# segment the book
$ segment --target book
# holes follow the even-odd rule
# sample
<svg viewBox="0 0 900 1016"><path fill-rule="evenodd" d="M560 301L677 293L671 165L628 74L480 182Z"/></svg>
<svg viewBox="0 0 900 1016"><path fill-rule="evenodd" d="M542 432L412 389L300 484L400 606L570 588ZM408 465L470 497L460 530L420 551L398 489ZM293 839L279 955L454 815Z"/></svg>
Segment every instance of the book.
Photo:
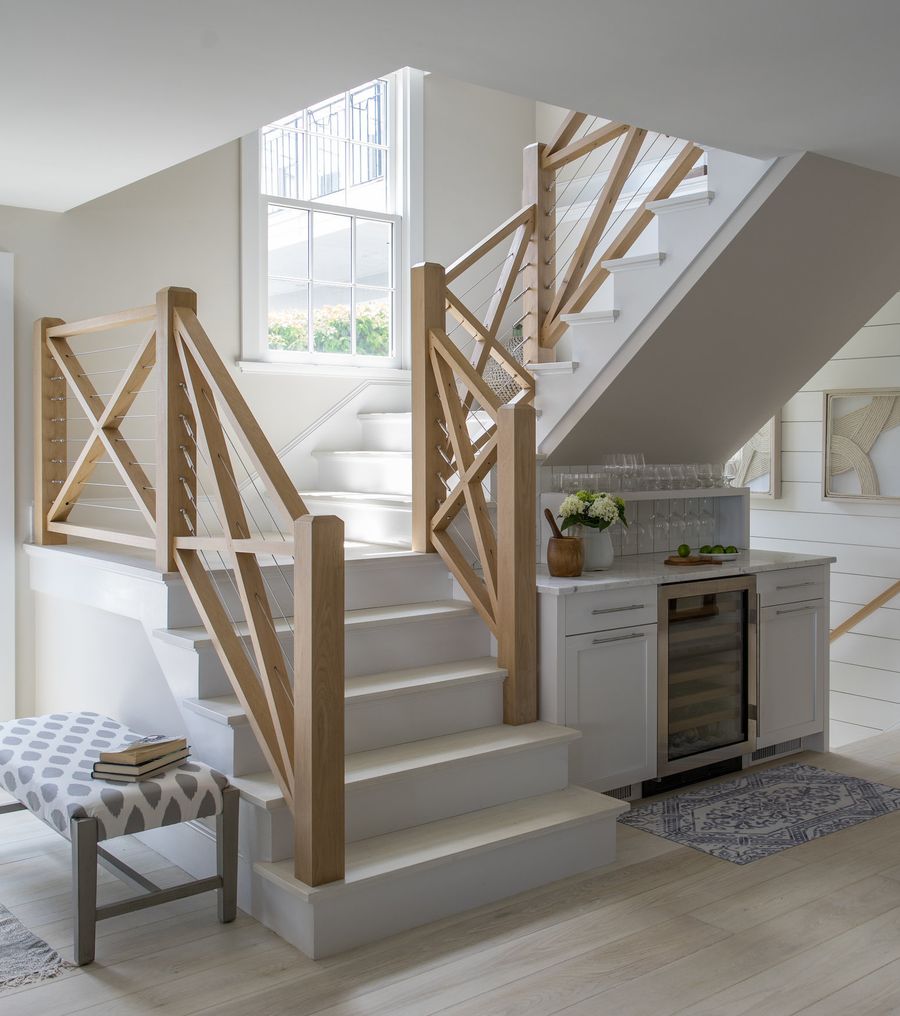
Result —
<svg viewBox="0 0 900 1016"><path fill-rule="evenodd" d="M188 747L183 749L171 752L157 759L150 760L138 765L118 764L98 762L93 765L93 772L99 774L114 774L139 776L175 762L182 761L190 756Z"/></svg>
<svg viewBox="0 0 900 1016"><path fill-rule="evenodd" d="M187 745L186 738L159 734L146 736L131 742L125 742L100 752L100 761L104 763L133 765L137 765L163 756L172 752L185 749Z"/></svg>
<svg viewBox="0 0 900 1016"><path fill-rule="evenodd" d="M111 773L93 770L91 774L92 779L106 782L133 783L144 781L160 774L169 769L177 768L180 760L161 764L154 762L153 767L140 772Z"/></svg>

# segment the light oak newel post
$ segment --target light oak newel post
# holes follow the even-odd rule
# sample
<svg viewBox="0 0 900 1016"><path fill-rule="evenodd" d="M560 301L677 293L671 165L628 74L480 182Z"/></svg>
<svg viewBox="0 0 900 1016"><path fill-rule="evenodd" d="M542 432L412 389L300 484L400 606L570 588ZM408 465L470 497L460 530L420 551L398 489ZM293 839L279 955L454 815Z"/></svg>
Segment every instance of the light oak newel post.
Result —
<svg viewBox="0 0 900 1016"><path fill-rule="evenodd" d="M498 526L498 603L497 622L498 664L508 671L503 690L504 722L508 724L534 723L538 717L537 659L536 510L535 410L528 400L530 393L524 391L498 410L497 503L503 520Z"/></svg>
<svg viewBox="0 0 900 1016"><path fill-rule="evenodd" d="M295 564L294 569L294 659L295 791L294 806L295 851L295 877L309 885L321 885L344 877L345 822L344 811L344 526L342 520L334 516L305 515L294 523Z"/></svg>
<svg viewBox="0 0 900 1016"><path fill-rule="evenodd" d="M48 513L68 473L67 450L67 424L66 383L48 347L47 330L63 323L62 319L46 317L37 320L34 325L34 450L34 510L33 533L34 542L41 545L66 544L67 535L48 531Z"/></svg>
<svg viewBox="0 0 900 1016"><path fill-rule="evenodd" d="M523 310L524 363L540 362L544 359L555 359L552 351L540 347L540 333L553 298L552 284L555 277L555 242L553 229L555 194L555 171L543 166L546 145L532 144L523 150L523 205L535 205L535 214L532 236L525 255Z"/></svg>
<svg viewBox="0 0 900 1016"><path fill-rule="evenodd" d="M178 351L174 316L177 307L197 311L197 296L193 290L168 286L157 293L156 341L157 345L156 364L158 375L157 409L156 522L156 565L162 571L176 571L174 539L178 536L193 536L196 523L196 500L198 457L196 442L196 421L189 397Z"/></svg>
<svg viewBox="0 0 900 1016"><path fill-rule="evenodd" d="M411 268L412 376L412 547L416 552L434 552L431 536L431 520L446 493L441 478L441 458L439 449L447 440L439 424L441 413L438 391L430 356L430 334L433 328L443 331L446 319L445 302L445 271L442 265L432 263L424 263Z"/></svg>

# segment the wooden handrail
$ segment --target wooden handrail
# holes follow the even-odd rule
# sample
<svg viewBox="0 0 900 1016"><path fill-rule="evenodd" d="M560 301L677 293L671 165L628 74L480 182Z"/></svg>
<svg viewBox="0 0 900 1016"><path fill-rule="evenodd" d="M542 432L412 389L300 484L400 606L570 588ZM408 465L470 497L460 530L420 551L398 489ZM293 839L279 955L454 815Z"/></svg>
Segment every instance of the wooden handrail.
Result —
<svg viewBox="0 0 900 1016"><path fill-rule="evenodd" d="M313 886L344 877L344 630L343 522L335 517L311 516L197 316L196 293L172 287L159 291L156 304L68 324L57 318L43 318L35 324L35 541L42 544L64 543L72 536L155 550L159 569L179 572L294 819L296 835L295 876ZM68 339L142 321L154 322L109 394L100 394ZM71 522L70 517L101 460L107 460L117 471L149 535ZM152 370L157 375L155 485L120 430ZM284 540L253 530L234 466L242 451L251 460L288 531ZM278 613L257 558L294 559L288 588L293 594L292 614ZM66 399L76 400L92 430L69 462ZM200 507L208 503L222 531L199 534ZM225 596L218 571L226 569L235 597ZM209 564L206 556L215 555L221 565Z"/></svg>
<svg viewBox="0 0 900 1016"><path fill-rule="evenodd" d="M830 632L829 642L832 643L852 629L900 593L900 581L897 581L854 613L847 619Z"/></svg>
<svg viewBox="0 0 900 1016"><path fill-rule="evenodd" d="M527 205L509 218L483 240L446 268L445 275L446 283L450 284L500 243L515 232L521 225L533 223L534 211L534 205Z"/></svg>

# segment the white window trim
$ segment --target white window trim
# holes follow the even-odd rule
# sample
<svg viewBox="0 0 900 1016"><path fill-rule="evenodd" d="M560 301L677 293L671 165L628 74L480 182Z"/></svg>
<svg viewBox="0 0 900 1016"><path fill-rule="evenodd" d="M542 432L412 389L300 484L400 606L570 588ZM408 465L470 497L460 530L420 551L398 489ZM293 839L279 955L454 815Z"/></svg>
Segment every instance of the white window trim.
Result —
<svg viewBox="0 0 900 1016"><path fill-rule="evenodd" d="M397 215L278 197L278 203L289 206L390 221L394 223L394 280L393 319L395 354L387 363L384 357L343 356L338 354L287 353L267 348L267 215L263 213L269 200L261 194L259 130L243 137L240 145L241 231L241 358L238 362L243 371L258 373L315 374L321 376L407 377L410 360L410 315L408 283L410 267L423 259L424 247L423 212L423 173L424 153L423 130L423 72L406 67L391 76L389 186L394 187ZM397 187L397 169L401 166L402 189Z"/></svg>
<svg viewBox="0 0 900 1016"><path fill-rule="evenodd" d="M3 365L0 374L0 468L7 479L0 494L0 717L16 717L16 562L17 542L15 524L15 490L14 347L13 278L14 262L12 253L0 252L0 360Z"/></svg>

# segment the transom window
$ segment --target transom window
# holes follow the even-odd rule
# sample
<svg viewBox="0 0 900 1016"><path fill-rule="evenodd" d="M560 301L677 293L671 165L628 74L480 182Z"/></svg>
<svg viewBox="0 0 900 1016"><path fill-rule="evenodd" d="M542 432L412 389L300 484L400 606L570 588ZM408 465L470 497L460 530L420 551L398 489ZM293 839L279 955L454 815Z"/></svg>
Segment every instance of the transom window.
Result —
<svg viewBox="0 0 900 1016"><path fill-rule="evenodd" d="M266 236L264 252L267 289L265 328L269 353L276 358L391 364L397 360L396 330L399 221L394 202L396 187L388 79L377 79L268 125L260 131L259 175Z"/></svg>

